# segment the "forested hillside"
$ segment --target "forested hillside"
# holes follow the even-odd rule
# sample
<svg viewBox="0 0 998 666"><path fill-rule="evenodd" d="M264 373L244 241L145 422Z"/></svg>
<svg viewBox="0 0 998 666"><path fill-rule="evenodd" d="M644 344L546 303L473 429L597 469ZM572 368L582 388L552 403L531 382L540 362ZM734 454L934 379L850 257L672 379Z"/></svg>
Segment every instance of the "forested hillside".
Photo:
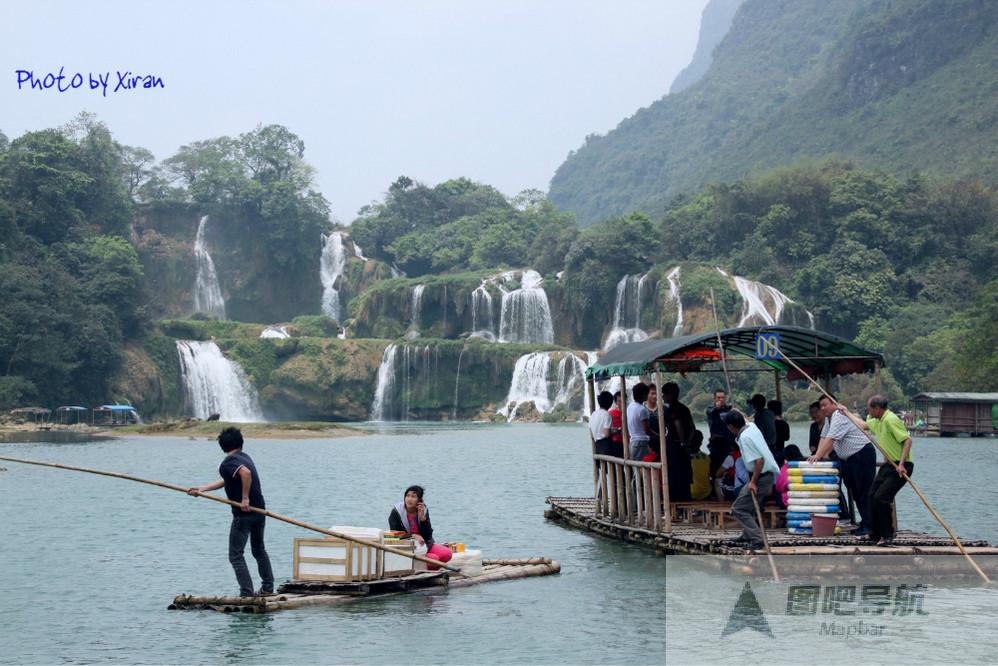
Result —
<svg viewBox="0 0 998 666"><path fill-rule="evenodd" d="M832 155L903 176L915 171L994 181L998 165L995 137L998 84L998 4L984 0L909 0L746 0L738 9L729 32L715 49L710 67L699 81L638 111L605 136L593 135L561 165L552 179L549 196L558 207L574 212L584 227L610 216L639 210L660 215L677 195L691 195L709 182L730 181L799 160Z"/></svg>

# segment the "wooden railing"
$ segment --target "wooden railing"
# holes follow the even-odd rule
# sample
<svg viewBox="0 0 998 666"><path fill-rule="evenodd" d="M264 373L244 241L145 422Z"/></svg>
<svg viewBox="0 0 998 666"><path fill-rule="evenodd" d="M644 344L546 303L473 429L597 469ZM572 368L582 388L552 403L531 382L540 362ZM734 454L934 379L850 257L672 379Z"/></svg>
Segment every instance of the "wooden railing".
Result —
<svg viewBox="0 0 998 666"><path fill-rule="evenodd" d="M662 463L642 462L598 454L593 456L596 484L595 492L597 517L607 519L616 524L663 532L664 520L661 473Z"/></svg>

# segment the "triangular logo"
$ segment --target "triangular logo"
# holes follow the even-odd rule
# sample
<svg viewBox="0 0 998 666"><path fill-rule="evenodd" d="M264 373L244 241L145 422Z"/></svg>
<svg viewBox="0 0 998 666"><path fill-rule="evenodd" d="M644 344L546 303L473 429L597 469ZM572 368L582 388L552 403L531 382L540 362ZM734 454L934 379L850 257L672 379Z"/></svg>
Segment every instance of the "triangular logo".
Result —
<svg viewBox="0 0 998 666"><path fill-rule="evenodd" d="M773 638L773 634L754 593L747 580L721 634L722 638L745 628L749 628Z"/></svg>

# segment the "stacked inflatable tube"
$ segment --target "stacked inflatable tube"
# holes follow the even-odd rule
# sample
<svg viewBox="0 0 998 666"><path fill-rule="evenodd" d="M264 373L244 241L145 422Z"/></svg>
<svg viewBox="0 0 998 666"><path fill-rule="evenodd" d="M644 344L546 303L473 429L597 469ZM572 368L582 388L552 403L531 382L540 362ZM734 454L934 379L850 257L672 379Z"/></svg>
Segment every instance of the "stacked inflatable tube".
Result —
<svg viewBox="0 0 998 666"><path fill-rule="evenodd" d="M798 535L812 535L812 525L811 518L816 515L837 518L839 511L839 473L837 461L823 461L811 463L804 461L792 461L787 464L789 477L787 525L788 533ZM841 531L836 526L836 535Z"/></svg>

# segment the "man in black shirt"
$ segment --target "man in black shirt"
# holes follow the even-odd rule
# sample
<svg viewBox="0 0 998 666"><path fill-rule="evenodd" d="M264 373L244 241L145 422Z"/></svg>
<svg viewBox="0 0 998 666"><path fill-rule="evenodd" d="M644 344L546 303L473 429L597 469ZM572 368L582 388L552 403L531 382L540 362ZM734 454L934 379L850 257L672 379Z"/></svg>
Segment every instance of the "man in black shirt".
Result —
<svg viewBox="0 0 998 666"><path fill-rule="evenodd" d="M229 427L222 431L218 438L219 445L226 455L219 467L220 479L211 483L190 488L188 494L196 496L203 492L215 490L224 487L227 499L239 503L239 507L232 506L233 517L229 537L229 560L234 570L240 589L240 596L254 596L253 583L244 556L246 541L250 541L252 554L256 561L261 581L260 595L274 594L274 577L269 558L264 545L265 515L250 511L250 506L262 509L266 509L259 477L251 457L242 451L243 437L239 428Z"/></svg>

